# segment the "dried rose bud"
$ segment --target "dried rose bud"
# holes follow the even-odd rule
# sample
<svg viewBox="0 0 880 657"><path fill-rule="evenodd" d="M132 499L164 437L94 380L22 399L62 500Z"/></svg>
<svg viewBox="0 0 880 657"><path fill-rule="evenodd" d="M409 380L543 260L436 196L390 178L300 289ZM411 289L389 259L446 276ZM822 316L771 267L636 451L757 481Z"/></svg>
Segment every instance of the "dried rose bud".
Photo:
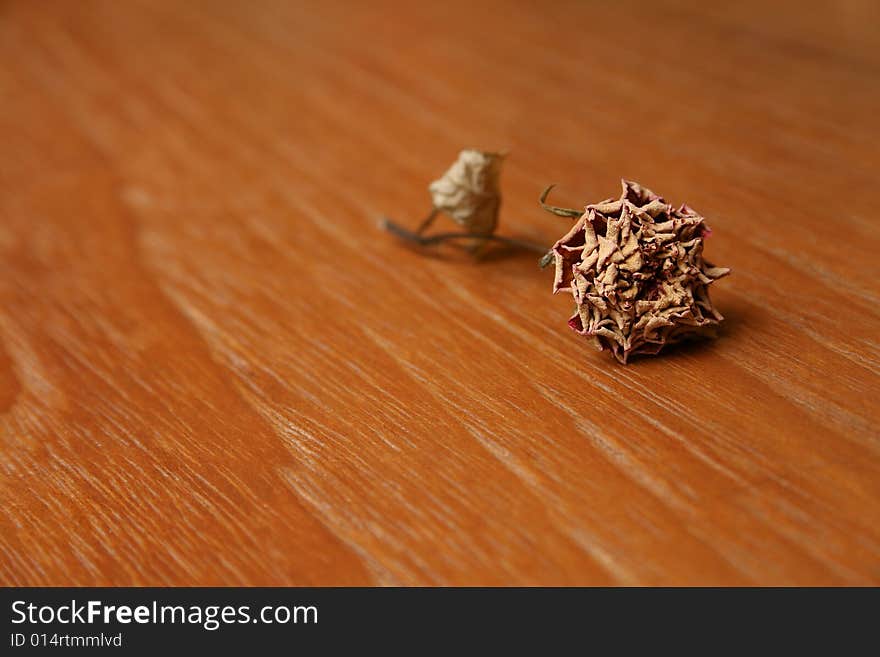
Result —
<svg viewBox="0 0 880 657"><path fill-rule="evenodd" d="M441 178L430 184L429 188L432 198L434 208L447 214L471 233L480 234L490 234L494 232L497 222L500 205L500 173L504 155L471 149L461 150L457 160Z"/></svg>
<svg viewBox="0 0 880 657"><path fill-rule="evenodd" d="M676 210L656 194L636 183L622 180L622 197L588 206L569 232L554 245L551 251L556 265L554 293L565 290L573 294L577 308L568 325L577 332L592 337L600 350L610 349L617 360L624 364L631 354L656 354L666 345L711 330L723 319L709 298L708 285L729 273L729 269L714 267L703 260L703 238L709 233L703 218L685 204ZM540 200L545 209L564 216L576 216L581 212L544 205L549 187Z"/></svg>
<svg viewBox="0 0 880 657"><path fill-rule="evenodd" d="M506 154L482 151L474 149L461 150L458 158L442 177L430 184L429 189L432 196L432 209L413 232L387 218L380 220L380 226L400 238L422 246L427 246L450 242L461 242L473 255L478 256L489 243L501 243L514 248L546 253L546 248L526 240L495 234L501 201L500 186L500 170ZM441 213L447 214L465 230L458 232L425 233Z"/></svg>

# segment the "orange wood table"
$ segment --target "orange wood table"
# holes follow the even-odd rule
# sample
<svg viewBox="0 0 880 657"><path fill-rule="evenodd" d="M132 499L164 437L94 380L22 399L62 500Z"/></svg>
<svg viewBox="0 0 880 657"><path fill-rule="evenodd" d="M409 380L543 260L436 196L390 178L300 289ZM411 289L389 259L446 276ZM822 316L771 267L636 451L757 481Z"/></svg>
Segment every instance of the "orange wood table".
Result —
<svg viewBox="0 0 880 657"><path fill-rule="evenodd" d="M880 166L880 10L877 3L533 2L4 2L0 15L0 584L880 584L880 405L878 170ZM448 247L420 253L376 229L383 213L412 226L429 209L426 188L466 146L507 150L501 232L549 245L566 231L567 221L541 212L535 200L546 183L560 183L553 201L571 207L616 196L624 176L699 210L714 230L706 255L734 273L713 286L713 298L727 319L719 339L620 366L566 327L572 299L550 295L552 272L538 270L533 254L499 250L476 262Z"/></svg>

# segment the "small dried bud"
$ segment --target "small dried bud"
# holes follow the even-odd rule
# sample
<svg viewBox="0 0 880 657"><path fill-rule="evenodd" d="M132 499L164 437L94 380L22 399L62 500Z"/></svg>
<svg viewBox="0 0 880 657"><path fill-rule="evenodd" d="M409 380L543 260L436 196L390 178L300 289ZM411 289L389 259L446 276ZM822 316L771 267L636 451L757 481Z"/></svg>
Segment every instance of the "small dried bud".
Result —
<svg viewBox="0 0 880 657"><path fill-rule="evenodd" d="M504 155L496 153L468 149L460 152L458 159L441 178L430 184L429 188L435 209L445 213L471 233L485 235L492 234L496 227L500 205L500 173Z"/></svg>
<svg viewBox="0 0 880 657"><path fill-rule="evenodd" d="M500 169L506 154L467 149L461 151L457 160L441 178L430 184L429 188L433 203L431 211L415 230L411 231L387 218L380 222L381 227L402 239L423 246L427 246L450 242L460 242L473 256L479 256L489 243L504 244L510 247L546 253L546 248L526 240L495 234L501 201L500 190ZM466 230L456 232L426 233L440 213L447 214Z"/></svg>
<svg viewBox="0 0 880 657"><path fill-rule="evenodd" d="M621 198L589 205L570 231L552 247L556 268L554 293L565 289L573 294L577 308L568 325L579 333L592 337L599 349L609 349L622 364L633 354L656 354L665 346L710 329L723 319L709 298L708 285L729 273L729 269L714 267L703 260L703 238L709 233L703 218L685 204L676 210L656 194L636 183L624 180ZM570 217L574 211L544 205L549 211ZM549 187L540 200L543 206Z"/></svg>

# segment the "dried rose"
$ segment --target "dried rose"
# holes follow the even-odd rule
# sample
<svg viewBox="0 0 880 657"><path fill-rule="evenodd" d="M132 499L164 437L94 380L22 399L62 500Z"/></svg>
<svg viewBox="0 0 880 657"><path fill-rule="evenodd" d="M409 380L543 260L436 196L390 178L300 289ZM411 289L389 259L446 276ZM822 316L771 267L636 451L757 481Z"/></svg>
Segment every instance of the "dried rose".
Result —
<svg viewBox="0 0 880 657"><path fill-rule="evenodd" d="M545 253L546 249L540 245L521 239L495 234L501 201L500 186L501 167L506 154L469 149L461 150L458 158L442 177L429 185L432 201L431 211L415 230L411 231L387 218L382 219L379 226L402 239L423 246L460 241L473 255L478 256L489 242L501 243L511 247ZM447 214L457 223L463 227L464 231L429 234L425 233L441 213Z"/></svg>
<svg viewBox="0 0 880 657"><path fill-rule="evenodd" d="M445 213L471 233L482 234L490 234L494 232L497 222L501 199L500 188L500 173L504 155L471 149L461 150L458 158L442 177L430 184L429 189L435 209Z"/></svg>
<svg viewBox="0 0 880 657"><path fill-rule="evenodd" d="M703 260L703 238L709 233L703 218L685 204L676 210L658 195L636 183L622 180L622 197L587 206L585 212L549 206L543 203L551 187L541 197L541 205L549 211L565 216L580 216L569 232L554 245L551 251L556 265L554 293L565 290L573 294L577 310L568 323L577 333L592 337L600 350L610 349L615 358L624 364L632 354L656 354L665 346L695 335L708 332L723 319L710 300L707 285L729 273L729 269L714 267Z"/></svg>

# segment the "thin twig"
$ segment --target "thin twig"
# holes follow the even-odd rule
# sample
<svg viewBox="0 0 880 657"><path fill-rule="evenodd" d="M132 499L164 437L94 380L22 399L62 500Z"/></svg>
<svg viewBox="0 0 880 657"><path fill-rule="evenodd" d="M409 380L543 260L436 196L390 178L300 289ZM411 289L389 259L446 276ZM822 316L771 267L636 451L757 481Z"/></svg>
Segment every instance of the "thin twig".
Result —
<svg viewBox="0 0 880 657"><path fill-rule="evenodd" d="M416 235L422 235L430 226L438 215L439 213L439 209L435 207L431 211L425 219L421 222L416 231Z"/></svg>
<svg viewBox="0 0 880 657"><path fill-rule="evenodd" d="M539 198L539 202L543 209L558 216L574 218L580 218L584 213L583 211L572 209L558 207L546 204L545 202L550 192L556 185L552 184L546 188Z"/></svg>

